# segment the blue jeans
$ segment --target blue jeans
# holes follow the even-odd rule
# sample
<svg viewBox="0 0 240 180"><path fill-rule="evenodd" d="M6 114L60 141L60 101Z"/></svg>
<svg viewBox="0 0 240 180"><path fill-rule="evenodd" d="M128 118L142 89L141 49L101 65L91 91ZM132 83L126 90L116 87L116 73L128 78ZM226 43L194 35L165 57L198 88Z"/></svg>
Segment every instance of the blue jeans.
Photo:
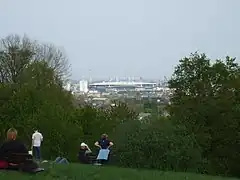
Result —
<svg viewBox="0 0 240 180"><path fill-rule="evenodd" d="M41 157L41 154L40 147L33 146L33 152L34 158L38 161L40 161Z"/></svg>
<svg viewBox="0 0 240 180"><path fill-rule="evenodd" d="M65 158L61 157L57 157L55 160L55 163L60 164L69 164L68 160Z"/></svg>

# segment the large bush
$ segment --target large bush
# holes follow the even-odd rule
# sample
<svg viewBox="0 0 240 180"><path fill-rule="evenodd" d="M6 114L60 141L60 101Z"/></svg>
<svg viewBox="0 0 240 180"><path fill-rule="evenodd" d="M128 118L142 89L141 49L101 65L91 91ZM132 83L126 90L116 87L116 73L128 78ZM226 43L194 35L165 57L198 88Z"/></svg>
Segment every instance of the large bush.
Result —
<svg viewBox="0 0 240 180"><path fill-rule="evenodd" d="M198 167L201 160L201 155L193 136L187 135L184 127L176 127L172 126L171 122L163 118L158 120L154 120L149 124L144 124L138 121L130 122L122 125L119 130L117 141L116 149L118 158L120 165L127 167L150 168L165 169L169 170L184 171L195 171Z"/></svg>

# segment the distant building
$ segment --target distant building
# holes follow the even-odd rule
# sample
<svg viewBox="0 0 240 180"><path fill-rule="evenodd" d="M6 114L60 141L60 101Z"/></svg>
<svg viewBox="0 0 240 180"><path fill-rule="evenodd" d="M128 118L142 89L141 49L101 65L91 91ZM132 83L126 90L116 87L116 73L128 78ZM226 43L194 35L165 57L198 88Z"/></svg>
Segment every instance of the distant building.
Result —
<svg viewBox="0 0 240 180"><path fill-rule="evenodd" d="M92 105L94 106L101 105L105 105L109 104L110 105L111 104L110 101L111 103L110 99L106 98L93 98L92 101Z"/></svg>
<svg viewBox="0 0 240 180"><path fill-rule="evenodd" d="M88 86L88 81L82 80L79 82L79 91L83 93L87 93L89 91Z"/></svg>
<svg viewBox="0 0 240 180"><path fill-rule="evenodd" d="M104 82L93 83L89 84L89 88L93 90L96 90L100 92L113 91L119 92L134 91L152 91L155 86L156 88L157 84L157 83L144 82L124 81L106 81L108 82L102 81Z"/></svg>

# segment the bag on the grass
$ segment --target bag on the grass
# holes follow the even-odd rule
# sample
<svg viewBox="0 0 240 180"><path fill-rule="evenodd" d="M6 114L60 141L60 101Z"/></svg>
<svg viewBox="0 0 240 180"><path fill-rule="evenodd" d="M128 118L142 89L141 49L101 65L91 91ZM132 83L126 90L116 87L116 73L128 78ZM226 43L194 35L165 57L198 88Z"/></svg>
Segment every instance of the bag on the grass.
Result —
<svg viewBox="0 0 240 180"><path fill-rule="evenodd" d="M0 169L7 169L8 167L8 162L6 161L1 160L0 163Z"/></svg>
<svg viewBox="0 0 240 180"><path fill-rule="evenodd" d="M32 161L28 161L20 165L19 169L24 172L35 173L40 172L45 170L43 168L39 168L38 164L36 162Z"/></svg>
<svg viewBox="0 0 240 180"><path fill-rule="evenodd" d="M101 149L98 154L97 159L98 160L107 160L109 155L110 150L108 149Z"/></svg>

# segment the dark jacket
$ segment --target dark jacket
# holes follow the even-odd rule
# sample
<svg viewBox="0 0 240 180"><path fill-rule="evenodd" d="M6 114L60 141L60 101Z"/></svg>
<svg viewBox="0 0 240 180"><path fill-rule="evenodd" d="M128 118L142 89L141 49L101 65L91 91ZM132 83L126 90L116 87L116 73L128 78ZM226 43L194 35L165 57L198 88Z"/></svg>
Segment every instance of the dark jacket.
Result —
<svg viewBox="0 0 240 180"><path fill-rule="evenodd" d="M0 150L0 159L3 160L9 158L14 154L27 154L28 152L27 148L26 147L21 141L17 140L10 140L6 141L1 145Z"/></svg>
<svg viewBox="0 0 240 180"><path fill-rule="evenodd" d="M108 148L110 144L110 140L106 139L107 138L103 138L98 141L98 142L101 147L101 149L107 149Z"/></svg>

